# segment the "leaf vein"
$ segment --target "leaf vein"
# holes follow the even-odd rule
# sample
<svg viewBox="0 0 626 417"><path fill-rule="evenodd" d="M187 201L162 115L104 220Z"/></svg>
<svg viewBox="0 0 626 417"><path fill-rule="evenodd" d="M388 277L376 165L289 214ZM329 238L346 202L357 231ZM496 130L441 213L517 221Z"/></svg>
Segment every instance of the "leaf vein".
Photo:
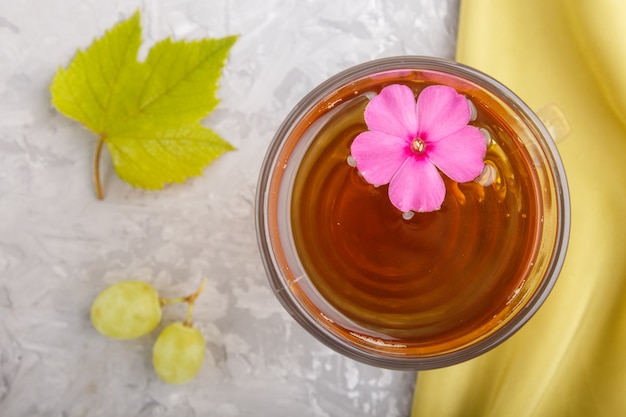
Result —
<svg viewBox="0 0 626 417"><path fill-rule="evenodd" d="M161 99L166 96L188 78L192 74L208 62L217 51L218 50L214 49L202 59L192 66L179 77L175 82L153 97L149 100L138 107L135 112L129 113L126 117L111 125L109 131L114 126L125 123L129 120L143 113ZM143 65L148 65L144 63Z"/></svg>
<svg viewBox="0 0 626 417"><path fill-rule="evenodd" d="M118 86L120 77L123 73L124 66L123 63L127 61L127 55L133 52L131 49L132 41L137 34L137 32L141 33L141 29L137 24L128 36L124 45L124 50L122 54L123 60L117 64L115 74L111 82L109 83L108 94L105 100L106 104L102 116L102 125L104 126L112 101ZM113 55L110 49L112 42L107 42L107 46L109 50L109 54ZM103 68L103 65L99 66Z"/></svg>
<svg viewBox="0 0 626 417"><path fill-rule="evenodd" d="M83 120L88 122L89 120L88 114L83 106L80 104L78 104L82 102L78 98L81 94L77 94L73 85L69 82L64 82L65 86L71 98L72 103L76 104L76 108L80 111ZM87 126L90 130L95 131L91 126Z"/></svg>

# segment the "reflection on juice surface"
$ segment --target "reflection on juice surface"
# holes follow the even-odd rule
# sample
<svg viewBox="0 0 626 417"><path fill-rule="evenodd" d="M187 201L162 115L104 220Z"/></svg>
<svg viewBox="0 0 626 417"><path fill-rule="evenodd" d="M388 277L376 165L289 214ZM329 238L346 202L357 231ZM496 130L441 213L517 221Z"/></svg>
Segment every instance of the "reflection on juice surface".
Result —
<svg viewBox="0 0 626 417"><path fill-rule="evenodd" d="M291 223L294 242L302 266L315 288L328 303L356 326L346 331L415 348L426 353L454 349L472 339L486 333L510 313L509 305L527 279L540 241L541 204L533 161L513 130L494 114L489 103L464 91L477 108L477 119L469 123L487 131L491 139L485 160L498 174L488 186L475 183L457 184L446 178L446 197L440 210L428 213L416 213L409 221L391 204L387 195L387 186L375 187L365 182L347 162L353 137L367 129L362 116L369 97L388 83L383 82L370 79L359 92L334 103L330 112L310 112L312 128L305 133L309 146L300 163L292 188ZM416 95L434 81L422 76L419 81L407 79L403 82L412 87Z"/></svg>

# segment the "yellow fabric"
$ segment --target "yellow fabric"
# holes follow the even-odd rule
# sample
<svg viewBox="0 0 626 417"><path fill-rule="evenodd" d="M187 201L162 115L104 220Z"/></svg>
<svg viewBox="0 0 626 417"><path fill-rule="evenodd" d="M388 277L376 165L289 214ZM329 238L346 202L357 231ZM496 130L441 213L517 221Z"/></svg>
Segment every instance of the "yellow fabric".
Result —
<svg viewBox="0 0 626 417"><path fill-rule="evenodd" d="M502 345L479 358L448 368L420 373L417 380L412 417L571 417L626 416L626 22L626 0L462 0L457 55L459 61L480 69L507 85L534 109L556 102L571 124L571 135L559 145L570 185L572 212L571 239L563 271L547 302L523 329Z"/></svg>

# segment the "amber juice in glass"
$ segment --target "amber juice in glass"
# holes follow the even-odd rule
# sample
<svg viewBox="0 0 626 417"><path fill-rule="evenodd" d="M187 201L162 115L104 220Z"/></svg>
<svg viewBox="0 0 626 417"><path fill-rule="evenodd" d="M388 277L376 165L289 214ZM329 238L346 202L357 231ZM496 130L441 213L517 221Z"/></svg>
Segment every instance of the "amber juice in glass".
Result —
<svg viewBox="0 0 626 417"><path fill-rule="evenodd" d="M527 321L547 296L563 261L568 226L567 189L558 154L538 119L515 97L502 96L492 84L481 85L483 74L447 61L405 57L374 62L341 78L292 113L277 136L265 162L258 205L263 213L258 220L261 247L272 285L283 304L303 326L331 348L369 364L400 369L425 369L444 366L474 357L500 343ZM482 130L488 144L483 175L473 182L459 184L444 176L446 196L440 210L406 216L390 203L386 186L375 187L365 181L349 161L351 141L367 128L363 117L366 104L384 87L391 84L409 85L416 97L423 88L436 84L451 86L469 99L476 111L470 124Z"/></svg>

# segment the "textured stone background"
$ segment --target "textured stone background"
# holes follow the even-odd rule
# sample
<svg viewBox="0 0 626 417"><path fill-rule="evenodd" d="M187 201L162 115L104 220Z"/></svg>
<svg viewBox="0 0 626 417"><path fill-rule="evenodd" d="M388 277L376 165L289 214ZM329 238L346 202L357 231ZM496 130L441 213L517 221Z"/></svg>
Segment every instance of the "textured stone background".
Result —
<svg viewBox="0 0 626 417"><path fill-rule="evenodd" d="M268 287L255 240L253 205L256 181L264 152L281 120L304 94L329 76L352 65L384 56L415 54L453 57L459 0L350 1L346 0L162 0L150 1L46 0L0 1L0 417L147 416L278 416L408 416L415 374L376 369L339 356L305 333L282 309ZM219 95L223 102L205 122L238 148L207 168L202 176L158 192L135 190L115 177L106 151L102 162L106 200L95 200L90 173L96 139L79 125L63 117L51 107L48 87L58 66L67 64L78 47L85 47L115 23L130 16L138 6L142 10L145 50L158 40L171 35L177 39L240 34L223 75ZM192 293L205 275L210 281L195 310L195 321L208 341L206 363L195 381L183 386L167 386L152 371L150 352L156 333L133 341L108 340L92 329L88 314L92 299L103 287L119 280L134 278L151 282L165 297ZM170 305L165 311L163 325L183 317L185 309Z"/></svg>

